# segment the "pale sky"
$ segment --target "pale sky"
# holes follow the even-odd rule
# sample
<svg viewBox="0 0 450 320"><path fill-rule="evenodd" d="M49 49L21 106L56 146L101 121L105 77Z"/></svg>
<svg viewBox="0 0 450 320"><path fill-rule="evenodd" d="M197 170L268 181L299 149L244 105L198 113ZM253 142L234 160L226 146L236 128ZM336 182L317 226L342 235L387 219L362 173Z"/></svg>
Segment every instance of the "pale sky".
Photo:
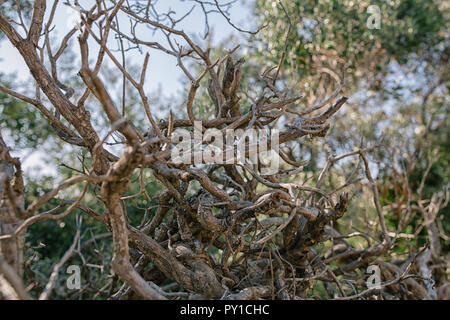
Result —
<svg viewBox="0 0 450 320"><path fill-rule="evenodd" d="M147 73L151 81L147 80L149 91L156 89L160 86L164 95L176 94L178 89L181 89L180 80L184 76L177 64L176 58L163 53L157 50L149 50L144 47L144 54L140 54L136 49L131 55L133 62L140 65L147 50L150 54L149 68ZM22 58L16 49L7 41L0 41L0 72L13 74L20 80L28 80L30 76L29 72ZM234 24L254 31L256 22L251 13L251 0L238 0L230 10L230 16ZM200 37L204 32L204 15L198 3L196 7L178 28L197 38L200 45L207 42ZM54 20L55 30L52 34L60 39L70 30L69 25L73 25L73 19L77 17L75 11L61 3L58 7ZM217 13L210 13L209 21L214 43L218 43L233 33L238 33L229 25L224 17ZM189 11L196 3L192 1L168 0L159 0L157 5L161 12L166 12L168 8L176 12L175 17L180 17ZM160 33L153 34L152 30L145 30L141 29L138 35L142 40L166 43L164 36ZM93 0L79 0L80 4L85 8L96 2ZM126 18L118 21L125 31L129 30ZM76 38L74 36L71 41L74 51L78 53ZM48 1L47 14L50 10L52 1ZM233 48L236 44L229 44L229 49ZM96 53L92 48L91 57ZM90 45L95 48L93 40ZM117 43L112 43L114 49Z"/></svg>

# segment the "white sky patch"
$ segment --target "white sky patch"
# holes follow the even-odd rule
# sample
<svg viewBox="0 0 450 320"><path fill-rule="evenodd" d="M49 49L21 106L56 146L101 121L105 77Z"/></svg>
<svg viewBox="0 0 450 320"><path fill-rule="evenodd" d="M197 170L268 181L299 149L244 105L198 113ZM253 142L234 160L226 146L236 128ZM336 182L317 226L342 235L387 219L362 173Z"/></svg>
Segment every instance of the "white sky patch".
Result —
<svg viewBox="0 0 450 320"><path fill-rule="evenodd" d="M13 155L20 158L22 162L22 170L28 174L31 178L41 176L57 176L58 173L56 167L46 165L47 161L46 156L49 156L44 152L38 151L34 151L29 149L25 149L14 153Z"/></svg>
<svg viewBox="0 0 450 320"><path fill-rule="evenodd" d="M77 9L73 7L67 6L66 9L67 20L66 25L69 29L72 29L76 27L78 29L80 28L81 24L81 17L80 13Z"/></svg>
<svg viewBox="0 0 450 320"><path fill-rule="evenodd" d="M31 76L28 67L16 48L8 41L0 41L0 73L10 74L14 74L17 80L21 81L26 80Z"/></svg>

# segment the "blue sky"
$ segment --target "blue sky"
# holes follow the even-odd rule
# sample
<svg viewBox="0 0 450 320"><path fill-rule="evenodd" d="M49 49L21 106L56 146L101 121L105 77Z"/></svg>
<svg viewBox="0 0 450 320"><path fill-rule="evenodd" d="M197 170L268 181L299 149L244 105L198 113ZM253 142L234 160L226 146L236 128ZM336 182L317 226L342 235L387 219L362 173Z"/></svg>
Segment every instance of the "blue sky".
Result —
<svg viewBox="0 0 450 320"><path fill-rule="evenodd" d="M152 91L160 87L164 95L176 94L181 88L180 80L185 76L177 65L176 58L163 53L157 50L150 50L146 48L142 55L136 49L128 55L132 63L140 65L146 52L150 52L149 68L147 72L149 79L147 80L148 90ZM161 13L170 9L176 12L176 17L180 17L186 13L195 5L195 9L178 27L199 40L199 44L207 44L201 37L205 30L204 15L199 5L193 1L171 0L161 0L156 3ZM22 58L16 49L7 41L0 41L0 72L13 74L20 80L27 81L31 76ZM233 4L229 12L233 23L243 28L253 29L256 24L251 12L251 1L240 0ZM58 38L57 42L70 30L69 26L73 23L72 19L77 17L75 11L60 2L54 20L55 28L52 35ZM213 42L217 43L223 40L233 33L238 34L219 13L210 13L209 18ZM164 35L142 28L136 33L146 41L155 41L166 43ZM85 8L89 8L95 0L80 0L80 4ZM121 18L119 22L125 31L129 30L126 19ZM74 51L78 53L77 43L74 36L71 41ZM91 57L94 56L96 44L92 41ZM51 8L51 1L48 1L47 10L47 16ZM237 44L230 44L230 49ZM110 45L115 48L115 42Z"/></svg>

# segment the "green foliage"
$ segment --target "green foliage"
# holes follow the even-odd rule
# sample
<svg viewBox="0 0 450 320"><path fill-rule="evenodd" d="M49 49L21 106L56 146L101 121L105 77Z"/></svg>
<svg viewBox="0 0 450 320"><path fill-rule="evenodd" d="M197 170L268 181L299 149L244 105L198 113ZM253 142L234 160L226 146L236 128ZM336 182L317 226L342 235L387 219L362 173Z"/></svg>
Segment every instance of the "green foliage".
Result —
<svg viewBox="0 0 450 320"><path fill-rule="evenodd" d="M358 1L314 0L304 1L296 0L283 3L293 24L293 29L289 37L288 46L288 57L285 62L285 70L295 68L301 79L310 76L315 73L315 62L322 57L332 57L344 59L347 67L347 81L350 75L354 81L366 77L365 70L373 73L372 78L376 79L378 74L386 73L389 62L393 60L404 62L410 53L432 47L444 39L443 31L446 23L444 15L437 2L424 0L370 1ZM261 24L267 25L255 40L255 47L265 57L268 52L274 64L278 61L282 53L286 31L288 27L288 21L281 7L274 1L256 1L256 14L260 19ZM381 29L369 29L366 24L371 14L367 10L371 5L376 5L380 8L381 20ZM264 39L270 39L261 44Z"/></svg>
<svg viewBox="0 0 450 320"><path fill-rule="evenodd" d="M334 81L324 84L320 70L324 65L338 73L344 68L345 82L345 94L351 98L335 117L328 137L323 141L302 140L299 144L299 159L314 159L303 170L315 173L329 154L351 151L361 145L373 145L383 132L386 138L379 149L371 152L370 161L375 164L380 189L389 191L381 192L380 201L384 207L395 201L397 194L393 186L392 166L407 167L410 161L419 161L408 178L412 190L417 190L430 163L427 159L434 159L424 182L423 199L430 199L433 194L448 188L450 151L449 142L448 103L445 98L448 94L449 84L447 75L450 47L448 39L449 11L442 2L422 0L364 1L308 0L282 1L292 23L292 30L287 41L287 52L280 84L284 89L293 88L294 96L302 93L318 95L323 84L328 94L337 87ZM261 65L270 58L272 64L267 67L277 64L282 54L288 25L288 20L278 1L258 1L254 4L260 25L268 25L253 40L254 65ZM339 222L342 226L364 226L358 220L377 217L371 200L357 184L351 187L354 197L349 213ZM380 29L368 29L367 21L373 12L367 12L370 5L376 5L380 9L381 21ZM397 249L403 253L409 245L423 245L426 238L426 231L422 230L416 243L401 239ZM336 188L344 177L343 171L336 169L326 183L330 190ZM450 216L448 206L439 213L444 232L450 231ZM395 230L400 217L386 209L386 218L389 229ZM402 232L413 233L423 221L423 217L416 216ZM449 241L443 241L444 252L449 250ZM305 109L310 106L300 103L297 108ZM349 162L340 166L347 169L353 164ZM344 232L352 232L351 228L345 228Z"/></svg>
<svg viewBox="0 0 450 320"><path fill-rule="evenodd" d="M0 129L8 129L13 140L15 147L22 149L23 148L35 148L45 142L52 133L52 129L47 120L43 119L42 115L34 111L34 106L31 106L8 95L0 91L0 117L3 119L0 125Z"/></svg>

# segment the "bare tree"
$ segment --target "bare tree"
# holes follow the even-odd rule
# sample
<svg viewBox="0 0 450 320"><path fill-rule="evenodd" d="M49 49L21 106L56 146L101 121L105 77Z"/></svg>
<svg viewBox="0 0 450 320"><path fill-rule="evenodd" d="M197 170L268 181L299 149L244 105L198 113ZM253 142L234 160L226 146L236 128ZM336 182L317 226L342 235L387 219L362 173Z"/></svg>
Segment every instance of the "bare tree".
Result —
<svg viewBox="0 0 450 320"><path fill-rule="evenodd" d="M3 297L29 298L23 282L23 248L27 226L44 219L62 219L77 208L108 228L113 238L112 270L124 283L121 287L112 282L105 296L112 299L138 297L147 299L194 298L217 299L302 299L320 280L331 299L350 299L377 296L391 298L406 290L409 298L437 298L436 293L429 283L430 273L426 262L439 256L438 244L432 240L430 249L413 253L401 266L387 260L398 235L389 231L379 199L377 182L372 175L366 155L379 145L368 147L340 155L330 155L316 181L288 182L306 163L293 158L287 143L305 138L324 138L330 127L330 119L348 100L341 93L344 78L331 71L336 81L335 90L322 102L301 111L289 109L302 99L302 95L290 97L276 86L286 57L283 53L278 64L260 72L258 93L249 110L243 107L243 100L249 98L241 87L245 61L236 57L237 46L218 59L213 59L205 40L198 41L177 27L189 14L176 18L174 12L159 13L155 1L97 0L91 8L82 8L77 1L63 3L78 11L81 17L80 24L64 36L61 44L53 43L51 36L52 24L59 1L55 1L49 9L45 0L34 0L30 22L14 22L0 14L0 29L24 59L36 84L36 95L29 96L0 85L0 90L33 106L47 118L57 135L68 144L86 149L92 160L89 170L64 181L51 191L26 207L20 159L11 156L5 142L1 139L0 218L2 234L0 238L0 291ZM276 122L288 113L296 117L288 117L280 133L278 155L291 169L264 176L259 173L255 165L247 162L196 165L172 162L173 135L177 128L194 129L196 121L201 121L200 132L213 128L224 134L227 130L257 128L273 132ZM185 119L176 119L171 112L168 119L158 121L144 89L150 55L146 53L139 77L135 78L111 47L112 35L142 51L158 50L177 59L178 65L191 83L185 103ZM359 232L341 235L332 225L346 213L350 200L343 188L363 180L370 186L377 215L380 234L375 236ZM119 108L99 73L106 60L110 61L139 98L150 129L144 132L128 119L124 101ZM129 224L126 206L140 196L149 198L143 182L144 170L149 170L166 189L159 195L156 214L138 227ZM79 93L58 79L59 60L72 37L77 37L81 67L77 75L85 87ZM363 167L364 179L348 180L337 190L322 190L322 182L334 163L349 157L358 158ZM256 33L237 27L226 13L231 3L221 4L217 1L192 1L201 7L206 19L205 33L209 33L208 16L212 14L226 19L239 33ZM194 108L198 90L206 79L213 119L201 119ZM91 118L89 99L96 99L110 123L107 135L101 136ZM76 200L65 200L48 212L39 209L63 190L75 185L82 185L82 192ZM56 266L40 299L48 299L54 287L59 268L80 248L78 232L72 245ZM411 208L423 212L433 240L435 212L444 204L443 195L435 195L427 207ZM366 287L365 276L355 271L373 264L380 266L385 280L377 288ZM166 42L151 42L138 36L137 29L143 27L160 32L166 36ZM120 133L122 147L120 154L115 154L104 147L112 133ZM89 192L103 203L104 211L98 212L81 203ZM140 192L132 196L124 196L130 189L132 173L139 174ZM363 237L368 246L358 250L346 240L353 237ZM314 247L329 240L332 244L329 251L320 254ZM130 22L129 30L117 23L119 14ZM187 193L196 183L200 186L193 196ZM129 53L122 44L119 54L125 57ZM210 248L216 248L220 255L212 256ZM419 266L420 272L412 272L412 266ZM212 142L204 140L200 143L205 146ZM252 147L247 142L245 153Z"/></svg>

